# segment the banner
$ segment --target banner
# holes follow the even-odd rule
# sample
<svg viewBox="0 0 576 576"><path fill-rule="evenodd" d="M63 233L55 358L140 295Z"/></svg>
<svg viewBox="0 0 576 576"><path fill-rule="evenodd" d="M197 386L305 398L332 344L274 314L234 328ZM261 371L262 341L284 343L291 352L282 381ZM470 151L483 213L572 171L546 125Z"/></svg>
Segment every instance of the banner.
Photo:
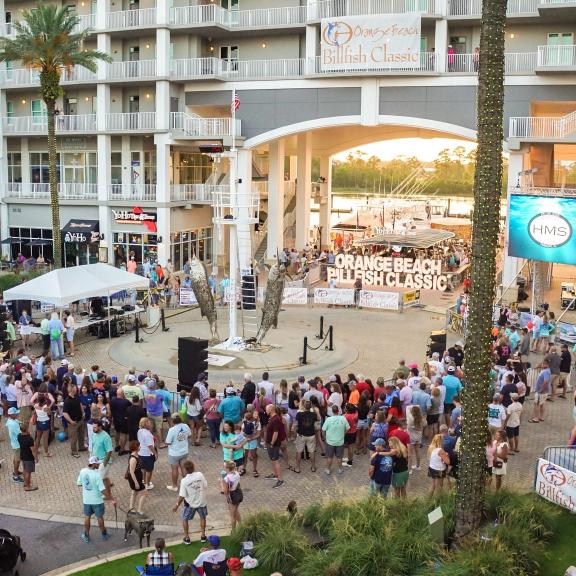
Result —
<svg viewBox="0 0 576 576"><path fill-rule="evenodd" d="M402 304L404 308L411 307L420 304L420 290L414 290L403 293L402 298Z"/></svg>
<svg viewBox="0 0 576 576"><path fill-rule="evenodd" d="M385 310L399 310L399 293L395 292L372 291L362 290L360 293L360 307L373 308Z"/></svg>
<svg viewBox="0 0 576 576"><path fill-rule="evenodd" d="M354 289L341 289L319 288L314 289L314 304L344 305L354 305Z"/></svg>
<svg viewBox="0 0 576 576"><path fill-rule="evenodd" d="M576 265L576 237L573 233L573 224L576 220L576 198L522 195L512 194L510 198L510 207L508 220L509 234L509 256L541 261Z"/></svg>
<svg viewBox="0 0 576 576"><path fill-rule="evenodd" d="M180 288L179 299L179 306L192 306L197 304L197 300L194 293L192 288Z"/></svg>
<svg viewBox="0 0 576 576"><path fill-rule="evenodd" d="M410 14L380 14L329 18L321 20L321 71L345 71L395 69L416 69L420 67L421 15L408 13Z"/></svg>
<svg viewBox="0 0 576 576"><path fill-rule="evenodd" d="M308 301L308 292L307 288L301 287L285 287L283 293L282 305L307 305ZM265 288L261 286L258 290L258 301L263 303L265 296Z"/></svg>
<svg viewBox="0 0 576 576"><path fill-rule="evenodd" d="M576 511L576 474L547 460L540 458L537 467L537 473L535 485L535 492L539 495L548 500L573 512Z"/></svg>

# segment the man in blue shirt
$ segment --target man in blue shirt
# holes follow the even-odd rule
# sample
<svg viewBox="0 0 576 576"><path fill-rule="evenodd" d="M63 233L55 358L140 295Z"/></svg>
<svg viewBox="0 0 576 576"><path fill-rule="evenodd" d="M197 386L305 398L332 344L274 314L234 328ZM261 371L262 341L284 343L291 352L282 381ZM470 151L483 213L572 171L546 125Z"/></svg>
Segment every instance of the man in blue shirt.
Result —
<svg viewBox="0 0 576 576"><path fill-rule="evenodd" d="M392 384L386 384L385 388L386 394L385 400L384 400L386 408L391 406L392 398L395 397L399 397L399 393L398 392Z"/></svg>
<svg viewBox="0 0 576 576"><path fill-rule="evenodd" d="M111 482L109 476L112 461L113 445L111 438L108 433L104 431L100 420L94 420L93 425L92 448L91 455L99 461L99 466L98 470L104 486L105 500L112 500L111 491Z"/></svg>
<svg viewBox="0 0 576 576"><path fill-rule="evenodd" d="M219 405L218 411L222 416L223 421L230 421L235 424L240 422L243 411L245 407L244 403L236 394L236 390L232 387L227 387L225 391L226 396Z"/></svg>
<svg viewBox="0 0 576 576"><path fill-rule="evenodd" d="M431 406L431 396L426 391L426 380L419 382L419 388L413 392L412 397L411 404L419 406L423 417L425 417L428 411Z"/></svg>
<svg viewBox="0 0 576 576"><path fill-rule="evenodd" d="M19 470L20 464L20 445L18 440L18 436L20 433L20 422L18 418L21 411L15 407L10 407L8 410L8 419L5 425L8 431L10 446L13 453L13 471L12 478L14 482L21 483L25 482Z"/></svg>
<svg viewBox="0 0 576 576"><path fill-rule="evenodd" d="M82 540L87 543L90 541L89 535L92 515L95 515L101 532L102 539L107 540L109 536L106 530L104 522L104 514L105 510L103 493L105 489L99 470L100 462L96 456L91 456L87 468L83 468L80 472L77 481L77 486L82 486L83 492L84 524L84 531L81 536Z"/></svg>
<svg viewBox="0 0 576 576"><path fill-rule="evenodd" d="M532 423L537 423L544 420L544 405L551 391L551 384L552 376L548 360L544 359L541 364L542 370L537 379L534 389L535 394L534 397L534 402L533 415L530 421Z"/></svg>
<svg viewBox="0 0 576 576"><path fill-rule="evenodd" d="M446 391L444 401L444 413L447 427L450 423L450 415L454 407L453 400L455 396L459 395L462 389L462 385L460 379L455 376L455 366L451 365L448 368L448 374L443 379L443 384Z"/></svg>

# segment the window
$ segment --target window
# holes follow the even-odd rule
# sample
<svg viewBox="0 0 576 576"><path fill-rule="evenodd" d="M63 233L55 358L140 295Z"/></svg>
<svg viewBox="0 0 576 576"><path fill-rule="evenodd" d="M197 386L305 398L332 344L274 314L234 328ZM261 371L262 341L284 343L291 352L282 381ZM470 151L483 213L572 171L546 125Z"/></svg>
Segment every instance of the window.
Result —
<svg viewBox="0 0 576 576"><path fill-rule="evenodd" d="M180 158L180 184L192 184L205 183L212 172L212 165L211 158L207 155L199 153L181 153Z"/></svg>
<svg viewBox="0 0 576 576"><path fill-rule="evenodd" d="M115 265L118 267L127 262L128 258L133 256L138 264L142 264L144 258L148 258L151 261L157 261L157 238L156 234L145 234L117 232L113 236L113 247L115 259Z"/></svg>
<svg viewBox="0 0 576 576"><path fill-rule="evenodd" d="M122 182L122 154L119 152L111 152L111 184L121 186Z"/></svg>
<svg viewBox="0 0 576 576"><path fill-rule="evenodd" d="M13 102L7 100L6 104L7 124L11 125L12 124L14 123L14 106Z"/></svg>
<svg viewBox="0 0 576 576"><path fill-rule="evenodd" d="M182 270L184 263L195 255L202 261L207 262L212 260L212 227L207 227L194 230L171 234L171 259L175 270Z"/></svg>
<svg viewBox="0 0 576 576"><path fill-rule="evenodd" d="M145 151L144 154L144 184L156 184L157 180L156 161L156 151Z"/></svg>
<svg viewBox="0 0 576 576"><path fill-rule="evenodd" d="M6 80L10 82L13 78L13 63L10 59L5 61L6 73Z"/></svg>
<svg viewBox="0 0 576 576"><path fill-rule="evenodd" d="M21 153L12 152L8 152L7 156L8 166L8 183L22 183L22 160Z"/></svg>
<svg viewBox="0 0 576 576"><path fill-rule="evenodd" d="M32 185L49 184L49 168L48 153L30 153L30 159L31 181ZM59 171L59 161L57 161L57 178L60 182Z"/></svg>
<svg viewBox="0 0 576 576"><path fill-rule="evenodd" d="M63 183L92 184L97 184L97 154L94 152L81 152L77 153L69 152L64 152L60 154L62 167L61 170Z"/></svg>
<svg viewBox="0 0 576 576"><path fill-rule="evenodd" d="M238 71L239 47L237 46L221 46L219 50L220 55L220 59L224 61L225 70L230 71Z"/></svg>
<svg viewBox="0 0 576 576"><path fill-rule="evenodd" d="M31 100L31 108L32 122L36 124L44 123L46 115L47 114L45 105L42 100Z"/></svg>

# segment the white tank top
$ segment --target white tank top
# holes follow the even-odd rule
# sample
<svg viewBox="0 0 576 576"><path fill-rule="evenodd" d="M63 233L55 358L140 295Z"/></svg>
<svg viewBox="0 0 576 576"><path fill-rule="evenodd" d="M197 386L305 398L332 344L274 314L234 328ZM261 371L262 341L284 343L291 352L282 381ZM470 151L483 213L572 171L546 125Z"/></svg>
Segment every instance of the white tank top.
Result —
<svg viewBox="0 0 576 576"><path fill-rule="evenodd" d="M446 465L442 459L439 454L441 448L436 448L431 452L430 458L429 467L435 470L442 471L446 469Z"/></svg>

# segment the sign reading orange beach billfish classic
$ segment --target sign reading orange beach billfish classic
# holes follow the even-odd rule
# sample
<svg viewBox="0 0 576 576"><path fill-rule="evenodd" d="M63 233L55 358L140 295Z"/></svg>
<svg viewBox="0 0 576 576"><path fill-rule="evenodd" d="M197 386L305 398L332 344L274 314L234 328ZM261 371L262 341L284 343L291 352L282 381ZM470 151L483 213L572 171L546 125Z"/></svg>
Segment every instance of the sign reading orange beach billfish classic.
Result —
<svg viewBox="0 0 576 576"><path fill-rule="evenodd" d="M421 66L420 55L421 17L417 14L392 14L388 15L354 16L322 19L321 26L321 71L344 71L417 68Z"/></svg>

